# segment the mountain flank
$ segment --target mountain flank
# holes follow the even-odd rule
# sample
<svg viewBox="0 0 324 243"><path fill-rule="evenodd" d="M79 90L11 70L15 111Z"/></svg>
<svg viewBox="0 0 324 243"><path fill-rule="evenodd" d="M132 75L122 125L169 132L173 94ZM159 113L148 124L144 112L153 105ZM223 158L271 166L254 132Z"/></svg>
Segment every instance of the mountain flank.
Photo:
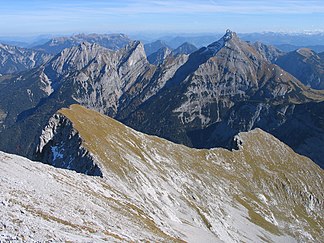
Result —
<svg viewBox="0 0 324 243"><path fill-rule="evenodd" d="M35 237L39 236L46 240L46 233L53 237L53 222L70 234L63 234L60 229L54 239L96 238L100 240L113 238L127 240L187 241L192 242L198 240L231 242L245 239L251 242L269 241L274 242L316 241L320 239L323 228L323 171L309 159L296 153L273 136L259 129L240 134L234 138L239 150L229 151L221 148L199 150L176 144L160 138L140 133L108 117L78 105L73 105L68 109L62 109L57 114L69 122L69 126L64 125L64 120L57 120L57 129L48 126L43 133L51 131L56 139L61 135L61 140L49 139L43 145L48 144L52 149L43 150L47 158L53 156L69 162L70 158L64 156L72 149L86 149L89 159L96 163L102 172L102 177L86 177L72 172L55 169L14 156L1 153L1 191L5 207L1 207L7 226L4 231L9 238L18 227L18 232L35 230ZM24 226L20 228L14 218L20 211L24 212L20 224ZM81 139L78 146L73 136L66 136L69 129ZM43 186L38 190L33 190L41 180ZM63 191L69 195L73 193L73 198L64 196ZM18 180L27 186L21 188ZM13 200L18 203L11 204ZM9 208L13 214L8 213ZM92 216L88 218L90 211Z"/></svg>

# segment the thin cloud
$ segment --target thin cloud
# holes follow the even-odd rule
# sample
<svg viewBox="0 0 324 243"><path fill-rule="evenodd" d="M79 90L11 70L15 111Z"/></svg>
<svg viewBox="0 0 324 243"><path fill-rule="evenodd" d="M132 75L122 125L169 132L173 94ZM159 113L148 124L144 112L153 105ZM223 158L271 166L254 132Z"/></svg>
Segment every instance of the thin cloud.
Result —
<svg viewBox="0 0 324 243"><path fill-rule="evenodd" d="M36 6L33 11L32 9L14 11L17 15L22 13L29 14L36 14L40 11L50 14L71 13L76 15L85 13L94 15L98 14L102 15L109 14L134 14L185 14L208 13L258 14L281 14L285 13L290 14L299 14L324 13L324 1L314 0L309 1L301 0L290 0L282 1L274 0L270 1L258 0L248 0L244 1L232 0L225 1L221 0L185 1L181 0L170 1L172 0L155 0L151 1L143 0L138 0L118 1L122 3L114 1L108 1L96 0L94 1L80 1L65 3L61 1L44 4L39 4L40 8ZM2 15L6 15L6 12L2 11Z"/></svg>
<svg viewBox="0 0 324 243"><path fill-rule="evenodd" d="M252 1L254 0L246 1L220 1L216 0L204 1L183 1L179 0L173 1L131 1L121 7L119 6L114 6L106 5L101 2L97 2L102 8L99 13L110 11L118 12L120 14L141 14L170 13L188 14L203 13L234 13L249 14L272 13L324 13L324 5L323 1L296 1L298 0L290 1ZM90 7L86 9L91 12L93 10L98 11Z"/></svg>
<svg viewBox="0 0 324 243"><path fill-rule="evenodd" d="M115 11L115 13L124 14L156 14L154 13L169 14L171 13L178 14L213 13L230 13L251 14L270 13L268 14L281 13L324 13L324 5L323 1L309 1L299 0L278 1L274 0L270 1L256 0L239 1L235 0L223 1L218 0L198 1L188 1L178 0L172 1L168 0L164 1L160 0L150 1L141 0L143 1L128 1L122 6L111 6L100 1L95 2L103 8L98 13L102 13L106 11ZM90 6L89 11L94 10Z"/></svg>
<svg viewBox="0 0 324 243"><path fill-rule="evenodd" d="M36 0L17 0L3 2L0 9L1 22L0 27L2 33L25 31L58 31L62 29L73 30L88 30L94 28L105 30L109 29L132 30L176 30L197 31L221 29L224 25L246 31L245 29L258 30L262 29L275 30L283 28L288 29L323 29L324 21L320 21L324 13L324 0L266 0L195 0L120 0L116 1L98 0L73 0L69 1L63 0L50 1ZM281 22L281 18L285 18L285 22Z"/></svg>

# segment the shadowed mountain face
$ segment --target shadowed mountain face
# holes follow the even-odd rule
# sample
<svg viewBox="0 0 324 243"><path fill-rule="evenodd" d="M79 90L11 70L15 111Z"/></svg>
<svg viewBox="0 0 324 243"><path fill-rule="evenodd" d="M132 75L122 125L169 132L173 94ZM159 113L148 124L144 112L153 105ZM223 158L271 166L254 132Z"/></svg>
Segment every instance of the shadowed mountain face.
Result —
<svg viewBox="0 0 324 243"><path fill-rule="evenodd" d="M177 48L173 50L173 54L175 55L182 54L188 54L188 55L198 50L196 46L194 46L194 45L187 42L184 43Z"/></svg>
<svg viewBox="0 0 324 243"><path fill-rule="evenodd" d="M127 241L165 241L214 242L221 241L230 242L244 240L251 242L267 241L274 242L282 242L319 241L323 228L323 171L308 158L298 155L290 148L271 135L259 129L237 135L235 140L239 150L230 151L223 149L199 150L176 144L160 138L146 135L129 128L113 119L78 105L73 105L68 109L62 109L51 118L42 132L37 150L38 156L46 158L46 162L55 166L90 174L88 165L96 168L93 174L102 176L87 177L67 171L59 170L15 156L0 153L1 173L2 182L0 191L4 193L4 205L0 209L2 219L7 226L3 232L9 237L14 230L35 233L26 235L46 241L46 238L76 241L75 236L89 242L94 236L98 242L104 239ZM19 226L15 217L18 213L23 219Z"/></svg>
<svg viewBox="0 0 324 243"><path fill-rule="evenodd" d="M255 42L253 45L256 50L263 56L263 58L267 59L270 63L274 63L278 60L277 59L286 54L286 53L282 51L271 45L266 45L260 42Z"/></svg>
<svg viewBox="0 0 324 243"><path fill-rule="evenodd" d="M147 59L149 62L150 63L156 65L162 64L169 55L171 55L172 52L171 49L170 49L166 47L161 47L159 50L151 54L147 57Z"/></svg>
<svg viewBox="0 0 324 243"><path fill-rule="evenodd" d="M95 44L86 43L64 50L44 65L5 82L0 91L1 98L0 105L0 149L33 158L41 131L51 116L59 109L77 103L113 117L138 130L163 137L175 142L199 148L208 148L217 146L232 148L233 136L241 131L248 131L256 127L260 127L276 136L298 152L310 157L323 167L323 156L318 156L317 148L324 146L323 134L322 109L324 98L322 91L316 91L306 87L295 78L277 66L269 63L267 57L270 52L263 51L239 39L235 33L228 31L221 39L188 55L169 56L158 65L151 65L147 60L143 45L139 42L133 42L118 51L113 51ZM285 130L298 131L294 137L280 132Z"/></svg>
<svg viewBox="0 0 324 243"><path fill-rule="evenodd" d="M162 48L166 48L171 50L171 48L164 42L160 40L158 40L151 43L148 43L144 45L144 49L147 56L149 56L154 53L158 51L158 50Z"/></svg>
<svg viewBox="0 0 324 243"><path fill-rule="evenodd" d="M2 44L0 44L0 75L17 73L23 71L42 65L52 57L51 55L44 52L28 49Z"/></svg>
<svg viewBox="0 0 324 243"><path fill-rule="evenodd" d="M302 48L295 51L287 53L288 54L283 55L274 62L285 70L293 75L301 81L306 85L315 89L324 90L324 59L320 55L309 49L305 48Z"/></svg>

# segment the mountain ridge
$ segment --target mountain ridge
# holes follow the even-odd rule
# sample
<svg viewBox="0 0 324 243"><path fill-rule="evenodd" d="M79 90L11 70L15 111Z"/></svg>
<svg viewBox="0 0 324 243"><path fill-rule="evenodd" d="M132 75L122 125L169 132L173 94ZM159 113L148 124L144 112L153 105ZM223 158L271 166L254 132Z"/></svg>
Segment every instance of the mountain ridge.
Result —
<svg viewBox="0 0 324 243"><path fill-rule="evenodd" d="M278 242L283 241L314 240L319 239L322 226L321 219L323 203L322 183L323 171L309 159L296 153L277 139L259 129L237 135L235 138L238 145L238 150L229 151L221 148L199 150L172 143L166 140L140 133L111 118L77 105L73 105L69 108L60 110L58 114L62 115L72 123L75 130L82 139L81 145L75 144L72 137L67 136L63 139L48 141L51 147L61 148L47 150L48 155L61 154L64 159L69 160L64 151L71 145L82 146L87 149L102 170L103 178L93 180L102 180L109 185L110 190L129 196L127 200L153 221L157 228L169 236L191 241L195 233L214 240L235 241L244 238L254 242L265 240ZM54 133L63 134L58 128ZM312 173L312 180L307 176ZM303 186L307 180L307 187ZM187 232L193 230L192 234Z"/></svg>
<svg viewBox="0 0 324 243"><path fill-rule="evenodd" d="M124 34L78 34L68 37L56 37L41 45L33 46L32 48L37 50L41 50L49 53L55 55L59 53L66 48L70 48L79 44L83 42L96 43L100 45L109 49L116 50L120 49L126 45L131 41L129 37Z"/></svg>
<svg viewBox="0 0 324 243"><path fill-rule="evenodd" d="M247 131L258 126L275 135L298 151L310 157L323 166L322 156L313 156L315 149L323 143L323 126L313 120L322 117L315 109L321 109L320 101L323 101L323 92L310 89L302 85L298 80L267 60L254 46L239 39L235 33L228 30L224 37L217 41L188 55L171 56L158 66L148 63L143 43L135 41L116 51L110 50L101 46L84 42L75 47L64 50L43 66L12 79L0 91L2 98L0 105L1 138L0 147L7 152L14 152L31 157L37 146L36 142L49 118L59 109L77 103L111 116L140 131L160 136L175 142L202 148L219 146L229 148L234 135L241 131ZM301 143L297 145L290 137L282 137L279 132L285 125L297 129ZM301 115L295 115L295 106L305 109L305 116L312 119L305 119L305 124L294 125ZM305 135L310 126L319 133L311 133L311 137ZM34 123L40 124L39 128L31 127ZM13 102L11 94L17 97ZM312 101L315 105L307 106ZM308 139L314 142L307 144Z"/></svg>
<svg viewBox="0 0 324 243"><path fill-rule="evenodd" d="M315 89L322 90L324 89L324 60L320 56L320 55L310 49L306 48L301 48L294 51L290 52L284 55L282 55L274 62L285 70L293 75L300 80L306 85Z"/></svg>
<svg viewBox="0 0 324 243"><path fill-rule="evenodd" d="M51 55L41 51L37 51L32 49L22 48L14 46L3 44L0 43L0 55L1 59L0 66L0 73L1 75L18 73L30 69L34 68L41 65L46 62L52 57Z"/></svg>

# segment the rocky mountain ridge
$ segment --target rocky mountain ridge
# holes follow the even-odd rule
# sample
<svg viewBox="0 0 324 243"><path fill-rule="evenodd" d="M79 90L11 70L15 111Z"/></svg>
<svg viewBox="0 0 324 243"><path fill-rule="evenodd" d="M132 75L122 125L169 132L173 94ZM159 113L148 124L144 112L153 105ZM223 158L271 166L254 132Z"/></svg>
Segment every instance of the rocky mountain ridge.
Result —
<svg viewBox="0 0 324 243"><path fill-rule="evenodd" d="M322 105L316 102L323 102L323 92L312 90L304 86L295 78L277 66L272 64L265 58L264 53L259 52L255 47L239 39L235 33L228 31L222 39L193 53L188 57L188 61L182 65L159 93L147 101L125 118L116 116L126 124L143 132L160 136L176 142L200 148L220 146L230 148L233 136L240 131L247 131L255 127L259 127L274 134L298 151L304 153L304 149L298 149L299 146L304 146L306 131L310 125L300 124L298 134L305 134L298 137L301 145L293 146L294 140L289 136L281 136L279 131L283 126L294 127L287 124L295 122L294 110L297 105L303 107L303 103L314 102L313 110L320 110ZM316 128L317 134L311 133L310 137L315 136L317 142L311 146L316 147L324 142L323 137L323 126L317 122ZM316 161L324 166L320 159L312 157ZM161 108L161 104L169 104L165 109ZM306 111L305 115L314 112Z"/></svg>
<svg viewBox="0 0 324 243"><path fill-rule="evenodd" d="M324 59L318 54L310 49L306 48L301 48L297 50L286 54L277 59L275 63L281 67L285 70L293 75L301 81L306 85L315 89L324 90Z"/></svg>
<svg viewBox="0 0 324 243"><path fill-rule="evenodd" d="M57 170L10 155L1 154L1 191L4 195L2 211L6 226L4 231L9 238L18 226L13 215L23 212L18 232L22 235L32 235L25 232L35 231L36 236L44 238L47 234L57 239L93 238L100 240L115 238L120 240L185 241L194 242L198 240L236 242L244 239L253 242L267 241L274 242L316 241L320 239L323 228L323 171L310 160L293 152L290 148L272 136L258 129L235 136L239 150L228 151L224 149L198 150L175 144L163 139L139 133L108 117L75 104L68 109L61 109L57 115L65 119L55 119L55 123L66 131L49 126L43 130L53 132L54 136L45 140L42 144L51 148L40 152L48 158L57 158L61 163L71 161L66 150L84 148L102 172L102 177L89 178L66 171ZM70 234L62 234L61 230L56 231L56 236L49 232L53 221ZM69 136L71 129L82 139L78 146L73 136ZM62 191L69 194L76 190L72 199L62 196ZM26 185L24 191L16 184L17 179ZM41 179L43 186L35 192ZM69 127L62 124L68 120ZM14 214L9 215L8 209ZM19 193L9 193L14 190ZM28 197L23 196L27 191ZM15 207L11 204L14 199ZM61 135L61 139L54 138ZM91 211L92 218L88 218Z"/></svg>
<svg viewBox="0 0 324 243"><path fill-rule="evenodd" d="M273 134L299 152L310 157L319 164L323 166L322 156L315 151L324 144L323 135L322 113L323 93L306 87L293 77L277 66L272 64L252 45L239 39L233 31L227 31L223 38L189 55L170 56L157 66L148 63L142 43L136 41L117 51L113 51L97 45L84 42L74 47L64 50L43 66L12 79L1 90L0 114L1 132L0 148L6 151L31 157L38 145L37 141L47 121L58 109L77 103L115 118L136 129L149 134L154 134L178 143L200 148L208 148L217 146L232 148L233 137L240 131L248 131L258 126ZM287 126L294 136L282 132ZM39 124L36 128L31 124ZM298 136L298 144L294 137Z"/></svg>
<svg viewBox="0 0 324 243"><path fill-rule="evenodd" d="M147 59L151 64L155 65L159 65L163 63L172 53L172 50L166 47L161 47L160 49L153 53L148 56Z"/></svg>
<svg viewBox="0 0 324 243"><path fill-rule="evenodd" d="M0 43L0 75L17 73L23 71L31 69L41 65L48 61L52 56L43 52L30 49L22 48L8 45Z"/></svg>
<svg viewBox="0 0 324 243"><path fill-rule="evenodd" d="M131 39L127 36L123 34L80 34L67 37L60 37L54 38L43 44L33 47L33 49L39 50L55 55L62 51L66 48L70 48L78 45L84 42L92 43L93 44L97 44L112 50L118 50L126 45L131 42Z"/></svg>
<svg viewBox="0 0 324 243"><path fill-rule="evenodd" d="M173 55L186 54L188 55L198 50L198 48L194 45L190 43L186 42L180 45L180 46L173 50Z"/></svg>

